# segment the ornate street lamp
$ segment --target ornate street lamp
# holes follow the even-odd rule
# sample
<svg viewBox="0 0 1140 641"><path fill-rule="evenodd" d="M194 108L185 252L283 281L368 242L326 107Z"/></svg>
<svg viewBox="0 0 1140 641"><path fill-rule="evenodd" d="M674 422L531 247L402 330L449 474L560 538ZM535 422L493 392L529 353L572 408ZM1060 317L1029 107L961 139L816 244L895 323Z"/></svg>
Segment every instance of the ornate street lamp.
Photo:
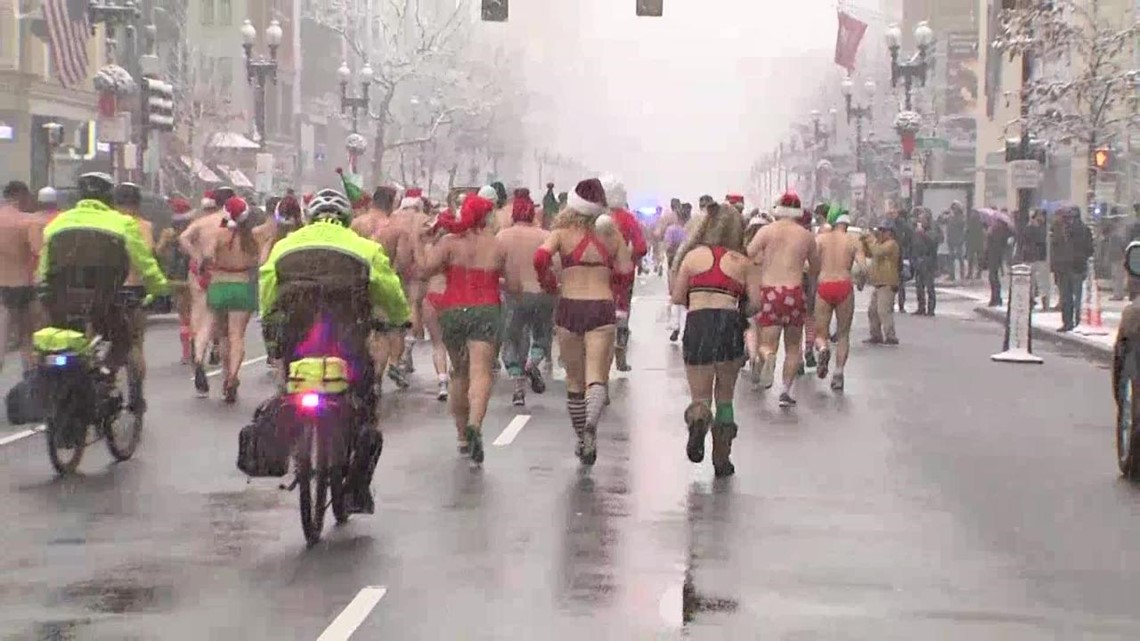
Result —
<svg viewBox="0 0 1140 641"><path fill-rule="evenodd" d="M283 37L283 31L277 19L271 21L265 33L265 40L269 50L269 58L260 55L255 59L253 55L253 49L258 33L251 20L246 19L240 29L248 82L255 89L255 123L259 145L264 148L266 141L266 111L265 98L267 82L277 83L277 51Z"/></svg>

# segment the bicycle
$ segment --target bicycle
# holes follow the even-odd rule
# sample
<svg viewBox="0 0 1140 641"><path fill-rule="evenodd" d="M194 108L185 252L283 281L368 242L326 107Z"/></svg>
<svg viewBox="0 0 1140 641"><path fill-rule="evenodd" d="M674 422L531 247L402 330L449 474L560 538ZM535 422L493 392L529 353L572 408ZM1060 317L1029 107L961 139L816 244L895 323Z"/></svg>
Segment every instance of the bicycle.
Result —
<svg viewBox="0 0 1140 641"><path fill-rule="evenodd" d="M126 410L122 392L116 386L115 376L105 365L110 346L100 335L88 340L84 333L73 330L50 327L38 331L34 336L37 361L34 376L34 389L42 401L45 413L45 429L49 458L56 472L61 476L73 473L81 461L87 447L102 439L115 461L126 461L134 455L141 437L143 418L141 414L126 412L130 419L126 435L121 439L114 427Z"/></svg>

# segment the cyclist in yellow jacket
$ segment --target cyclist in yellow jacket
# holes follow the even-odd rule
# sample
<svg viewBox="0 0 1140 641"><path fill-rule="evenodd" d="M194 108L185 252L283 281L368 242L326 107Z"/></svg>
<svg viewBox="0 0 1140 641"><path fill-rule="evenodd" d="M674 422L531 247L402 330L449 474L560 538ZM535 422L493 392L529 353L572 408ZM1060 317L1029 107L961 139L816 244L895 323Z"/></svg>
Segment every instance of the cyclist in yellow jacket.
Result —
<svg viewBox="0 0 1140 641"><path fill-rule="evenodd" d="M377 325L373 314L379 309L390 326L406 327L411 313L400 281L381 245L350 230L352 208L347 198L335 190L325 190L315 195L307 210L308 223L276 243L267 261L260 268L260 307L263 329L272 357L281 358L284 372L290 372L290 363L302 358L337 356L349 362L349 392L361 413L348 474L349 512L373 513L374 507L370 489L371 478L384 443L375 420L377 399L373 362L368 349L368 336Z"/></svg>
<svg viewBox="0 0 1140 641"><path fill-rule="evenodd" d="M132 313L146 298L168 293L168 283L153 253L144 239L138 220L113 209L114 180L106 174L92 171L79 177L78 184L80 198L75 207L58 215L43 231L43 245L37 266L37 279L46 289L44 302L50 325L84 331L88 325L111 344L106 365L115 373L127 362L135 333L143 330L132 325L142 316ZM141 415L145 410L141 376L130 381L128 407L131 412ZM133 270L143 284L137 287L128 287L124 284Z"/></svg>

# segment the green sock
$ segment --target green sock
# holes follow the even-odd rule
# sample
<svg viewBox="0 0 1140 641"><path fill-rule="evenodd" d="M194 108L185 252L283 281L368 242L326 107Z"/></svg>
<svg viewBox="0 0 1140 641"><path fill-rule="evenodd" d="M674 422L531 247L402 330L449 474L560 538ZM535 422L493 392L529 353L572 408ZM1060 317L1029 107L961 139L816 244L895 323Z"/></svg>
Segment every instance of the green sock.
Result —
<svg viewBox="0 0 1140 641"><path fill-rule="evenodd" d="M719 424L730 424L734 423L734 412L733 403L730 401L724 402L718 401L715 405L715 422Z"/></svg>

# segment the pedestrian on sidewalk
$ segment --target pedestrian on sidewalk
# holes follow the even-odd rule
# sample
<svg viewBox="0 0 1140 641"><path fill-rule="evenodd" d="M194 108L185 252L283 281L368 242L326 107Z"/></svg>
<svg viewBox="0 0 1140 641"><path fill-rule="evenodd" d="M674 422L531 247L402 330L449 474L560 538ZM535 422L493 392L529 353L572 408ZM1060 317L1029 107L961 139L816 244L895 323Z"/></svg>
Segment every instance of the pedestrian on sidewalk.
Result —
<svg viewBox="0 0 1140 641"><path fill-rule="evenodd" d="M950 214L946 230L947 243L950 251L950 262L949 273L951 282L956 281L960 276L964 281L968 276L968 266L966 252L966 236L967 224L966 217L961 203L954 201L950 207Z"/></svg>
<svg viewBox="0 0 1140 641"><path fill-rule="evenodd" d="M1083 284L1087 273L1088 259L1092 256L1094 247L1091 231L1080 219L1080 210L1076 206L1063 210L1062 221L1057 232L1053 237L1051 246L1052 268L1058 282L1062 316L1062 327L1057 331L1066 332L1075 328L1079 322Z"/></svg>
<svg viewBox="0 0 1140 641"><path fill-rule="evenodd" d="M1107 239L1107 258L1111 267L1112 287L1112 301L1121 301L1125 300L1128 276L1124 266L1125 249L1129 241L1129 230L1125 224L1125 220L1122 216L1113 220L1110 233Z"/></svg>
<svg viewBox="0 0 1140 641"><path fill-rule="evenodd" d="M1045 211L1039 209L1034 212L1024 233L1024 250L1023 259L1031 268L1033 288L1032 296L1035 301L1040 297L1041 310L1049 310L1049 302L1051 286L1051 275L1047 258L1047 239L1046 216Z"/></svg>
<svg viewBox="0 0 1140 641"><path fill-rule="evenodd" d="M917 225L913 245L913 264L915 276L915 286L918 305L916 314L933 316L936 307L935 278L937 271L938 248L941 241L941 232L933 222L930 215L926 212Z"/></svg>
<svg viewBox="0 0 1140 641"><path fill-rule="evenodd" d="M862 239L864 252L871 260L868 276L868 280L873 288L871 304L868 310L868 316L870 327L870 337L864 342L875 345L881 344L898 345L894 319L894 307L895 293L901 283L900 262L900 251L892 222L888 220L877 228L874 234L863 234Z"/></svg>
<svg viewBox="0 0 1140 641"><path fill-rule="evenodd" d="M990 295L989 307L999 307L1003 305L1002 298L1001 277L1003 264L1012 232L1003 220L995 218L990 224L985 237L984 262L988 275L991 295Z"/></svg>
<svg viewBox="0 0 1140 641"><path fill-rule="evenodd" d="M983 253L985 241L985 227L979 212L972 210L966 217L965 247L968 279L980 279L983 269Z"/></svg>
<svg viewBox="0 0 1140 641"><path fill-rule="evenodd" d="M901 275L906 271L903 266L904 261L911 261L913 272L913 249L914 229L907 217L908 213L895 209L888 213L888 218L892 224L893 233L899 249L899 263L898 270ZM897 288L898 311L906 314L906 292L905 283L901 278Z"/></svg>

